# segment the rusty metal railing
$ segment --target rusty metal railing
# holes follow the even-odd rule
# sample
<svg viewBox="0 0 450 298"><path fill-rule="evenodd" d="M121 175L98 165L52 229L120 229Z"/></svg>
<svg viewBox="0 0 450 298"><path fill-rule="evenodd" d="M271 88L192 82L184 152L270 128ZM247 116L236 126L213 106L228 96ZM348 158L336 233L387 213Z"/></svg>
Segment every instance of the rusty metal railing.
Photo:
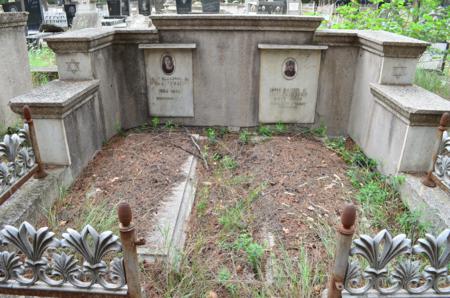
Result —
<svg viewBox="0 0 450 298"><path fill-rule="evenodd" d="M17 131L8 133L4 136L0 143L0 205L2 204L27 181L34 175L38 179L44 178L47 175L42 164L33 121L31 117L31 112L28 106L24 106L24 115L25 121L23 127Z"/></svg>
<svg viewBox="0 0 450 298"><path fill-rule="evenodd" d="M130 223L132 219L131 207L126 203L120 203L118 210L120 225L120 238L109 231L99 233L89 225L85 226L81 232L68 228L60 240L47 227L36 229L30 224L26 222L22 223L19 228L7 225L0 232L0 245L4 245L11 250L0 251L0 294L40 296L47 297L121 297L142 298L142 293L139 280L139 269L136 246L143 243L136 240L134 224ZM108 264L107 259L112 259Z"/></svg>

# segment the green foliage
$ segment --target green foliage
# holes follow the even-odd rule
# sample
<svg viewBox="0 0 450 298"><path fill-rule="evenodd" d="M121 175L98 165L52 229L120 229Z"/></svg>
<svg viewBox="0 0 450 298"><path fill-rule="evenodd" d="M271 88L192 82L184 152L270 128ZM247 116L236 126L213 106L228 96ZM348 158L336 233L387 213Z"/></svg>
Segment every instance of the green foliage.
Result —
<svg viewBox="0 0 450 298"><path fill-rule="evenodd" d="M209 128L206 130L208 142L212 144L218 143L217 142L217 134L215 129L213 128Z"/></svg>
<svg viewBox="0 0 450 298"><path fill-rule="evenodd" d="M279 134L283 134L287 132L287 128L285 124L280 122L278 122L277 124L276 122L275 128L275 132Z"/></svg>
<svg viewBox="0 0 450 298"><path fill-rule="evenodd" d="M41 72L32 72L32 83L34 87L36 87L44 85L51 81L56 79L58 78L58 74L57 73Z"/></svg>
<svg viewBox="0 0 450 298"><path fill-rule="evenodd" d="M43 67L56 66L56 62L55 53L48 47L32 47L34 48L30 48L28 53L29 55L29 60L31 68L39 67Z"/></svg>
<svg viewBox="0 0 450 298"><path fill-rule="evenodd" d="M311 132L313 135L321 138L326 136L327 134L327 128L323 122L321 122L319 126L319 127L312 129Z"/></svg>
<svg viewBox="0 0 450 298"><path fill-rule="evenodd" d="M256 274L260 268L261 260L264 254L264 249L261 245L254 241L252 237L248 233L244 233L239 235L238 239L231 245L234 250L241 250L246 253L247 259L252 267L253 270Z"/></svg>
<svg viewBox="0 0 450 298"><path fill-rule="evenodd" d="M157 117L153 117L151 120L151 124L154 129L158 128L158 127L160 124L160 119Z"/></svg>
<svg viewBox="0 0 450 298"><path fill-rule="evenodd" d="M239 141L243 144L248 144L250 138L250 134L248 130L246 129L245 129L241 131L239 135Z"/></svg>
<svg viewBox="0 0 450 298"><path fill-rule="evenodd" d="M225 232L229 232L243 230L246 226L246 225L244 217L245 213L244 206L242 201L239 201L236 205L230 208L227 208L223 214L219 217L219 224L221 224Z"/></svg>
<svg viewBox="0 0 450 298"><path fill-rule="evenodd" d="M225 169L232 170L236 169L238 167L238 163L230 156L226 155L221 159L221 164Z"/></svg>
<svg viewBox="0 0 450 298"><path fill-rule="evenodd" d="M350 167L347 173L353 186L357 190L356 197L357 201L361 204L363 215L370 220L371 226L378 229L388 227L399 232L405 232L412 237L419 234L423 234L428 226L428 223L419 223L418 218L417 211L411 211L402 202L398 190L401 185L405 180L405 176L394 176L390 177L380 174L376 169L376 162L365 156L363 152L358 148L350 151L345 148L345 141L341 138L334 140L328 140L326 143L328 147L334 150L343 157Z"/></svg>
<svg viewBox="0 0 450 298"><path fill-rule="evenodd" d="M269 137L273 136L272 135L272 130L270 129L271 128L263 125L260 125L258 128L258 134L262 136Z"/></svg>
<svg viewBox="0 0 450 298"><path fill-rule="evenodd" d="M197 211L197 215L200 217L204 215L207 207L208 199L210 194L210 190L209 186L204 186L200 189L199 194L199 200L196 207Z"/></svg>
<svg viewBox="0 0 450 298"><path fill-rule="evenodd" d="M373 0L373 4L382 4L377 8L368 8L362 9L361 5L357 1L338 7L336 10L340 18L338 22L332 24L332 28L343 29L385 30L391 32L431 42L445 42L450 34L449 24L450 16L450 8L448 5L446 8L440 7L441 0L422 0L416 1L421 5L413 5L412 0L408 1L400 0L393 0L388 3L378 0Z"/></svg>
<svg viewBox="0 0 450 298"><path fill-rule="evenodd" d="M224 266L219 270L218 275L218 280L220 284L224 287L233 295L235 295L237 291L237 289L236 285L232 284L230 281L232 275L231 274L227 267Z"/></svg>
<svg viewBox="0 0 450 298"><path fill-rule="evenodd" d="M166 129L172 130L172 129L176 128L176 124L171 120L167 120L169 121L166 121L164 125Z"/></svg>
<svg viewBox="0 0 450 298"><path fill-rule="evenodd" d="M422 69L417 69L415 77L415 84L425 89L435 93L445 98L450 100L450 72L447 76L443 73L438 71L433 71ZM446 62L450 64L450 61Z"/></svg>

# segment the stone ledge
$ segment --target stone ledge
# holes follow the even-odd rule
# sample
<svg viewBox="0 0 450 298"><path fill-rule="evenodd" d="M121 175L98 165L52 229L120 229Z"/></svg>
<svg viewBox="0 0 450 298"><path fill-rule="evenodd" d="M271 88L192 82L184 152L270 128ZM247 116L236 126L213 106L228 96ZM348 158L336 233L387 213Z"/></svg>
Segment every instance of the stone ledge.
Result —
<svg viewBox="0 0 450 298"><path fill-rule="evenodd" d="M31 108L34 118L62 118L72 110L91 98L91 97L99 88L99 80L79 81L67 81L55 80L43 86L34 89L28 93L16 97L10 100L10 106L13 111L17 113L22 113L23 106L27 105Z"/></svg>
<svg viewBox="0 0 450 298"><path fill-rule="evenodd" d="M154 49L194 49L196 48L196 44L195 43L183 44L171 44L165 43L163 44L141 44L139 45L139 49L145 49L149 50Z"/></svg>
<svg viewBox="0 0 450 298"><path fill-rule="evenodd" d="M370 90L377 102L398 116L404 122L411 126L423 126L438 127L440 119L443 113L450 111L450 102L435 94L415 85L407 86L383 85L371 83L370 86Z"/></svg>
<svg viewBox="0 0 450 298"><path fill-rule="evenodd" d="M258 44L258 49L265 50L324 50L328 49L328 46L308 45L289 45L269 44Z"/></svg>
<svg viewBox="0 0 450 298"><path fill-rule="evenodd" d="M28 17L28 12L8 12L6 13L0 13L0 28L17 27L26 25Z"/></svg>
<svg viewBox="0 0 450 298"><path fill-rule="evenodd" d="M322 17L311 16L309 17L304 16L272 15L223 15L204 14L200 15L155 15L150 17L157 30L202 30L233 31L240 31L244 30L251 31L315 31L319 26L323 19Z"/></svg>
<svg viewBox="0 0 450 298"><path fill-rule="evenodd" d="M358 34L358 30L333 29L327 29L325 30L316 30L314 37L314 42L321 44L326 44L332 46L359 46Z"/></svg>
<svg viewBox="0 0 450 298"><path fill-rule="evenodd" d="M51 49L57 53L67 53L88 52L92 52L114 44L129 43L158 42L159 38L157 30L150 28L146 29L126 28L87 28L85 29L71 31L45 38L45 40Z"/></svg>

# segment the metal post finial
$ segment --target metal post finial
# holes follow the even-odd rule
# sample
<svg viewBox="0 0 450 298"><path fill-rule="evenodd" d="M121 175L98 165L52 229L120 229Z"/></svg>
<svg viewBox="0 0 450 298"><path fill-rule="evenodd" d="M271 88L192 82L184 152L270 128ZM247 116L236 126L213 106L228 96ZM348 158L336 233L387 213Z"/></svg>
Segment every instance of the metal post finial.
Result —
<svg viewBox="0 0 450 298"><path fill-rule="evenodd" d="M450 123L450 113L446 112L441 116L440 123L440 125L439 130L444 131L446 130Z"/></svg>
<svg viewBox="0 0 450 298"><path fill-rule="evenodd" d="M122 226L127 227L131 224L132 218L132 212L129 203L125 202L120 202L118 205L118 216L119 220L122 225Z"/></svg>
<svg viewBox="0 0 450 298"><path fill-rule="evenodd" d="M351 205L350 203L345 205L343 212L341 216L342 230L341 228L340 233L349 231L347 232L353 233L354 229L354 226L356 218L356 208L352 203Z"/></svg>

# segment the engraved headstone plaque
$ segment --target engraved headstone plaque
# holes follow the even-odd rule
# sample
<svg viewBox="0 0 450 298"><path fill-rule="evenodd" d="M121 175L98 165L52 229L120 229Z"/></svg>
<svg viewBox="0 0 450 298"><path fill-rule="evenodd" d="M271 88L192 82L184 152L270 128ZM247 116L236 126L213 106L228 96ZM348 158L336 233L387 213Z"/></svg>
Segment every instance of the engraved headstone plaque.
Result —
<svg viewBox="0 0 450 298"><path fill-rule="evenodd" d="M144 50L147 76L147 86L148 90L150 114L153 116L172 117L194 117L193 98L193 81L192 58L192 50L195 49L195 44L150 44L148 45L141 45L140 48Z"/></svg>
<svg viewBox="0 0 450 298"><path fill-rule="evenodd" d="M321 50L327 48L323 46L264 45L260 44L259 47L261 51L260 86L259 111L259 121L263 123L314 123L317 96L320 65Z"/></svg>

